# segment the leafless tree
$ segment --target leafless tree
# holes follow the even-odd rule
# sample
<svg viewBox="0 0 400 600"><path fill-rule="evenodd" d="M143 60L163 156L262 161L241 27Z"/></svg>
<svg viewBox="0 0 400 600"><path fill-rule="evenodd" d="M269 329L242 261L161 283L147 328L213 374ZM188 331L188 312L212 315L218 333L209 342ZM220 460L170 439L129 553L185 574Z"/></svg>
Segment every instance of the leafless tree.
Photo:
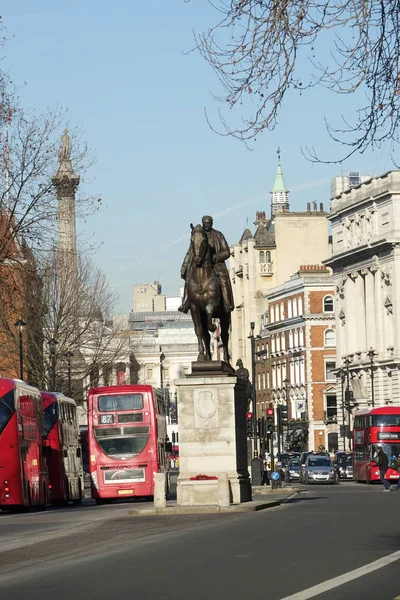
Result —
<svg viewBox="0 0 400 600"><path fill-rule="evenodd" d="M222 96L214 96L231 109L237 106L246 111L249 97L254 101L255 109L243 119L240 127L230 127L221 109L220 116L224 127L222 135L231 135L245 141L254 138L263 131L275 129L279 110L286 95L293 89L302 94L306 89L321 85L338 94L357 94L361 106L350 120L342 117L342 126L334 127L325 121L329 134L335 141L345 145L345 150L340 159L325 162L339 162L358 152L363 152L369 147L379 147L381 143L390 140L397 142L400 113L400 0L280 0L209 0L218 14L218 21L208 31L196 34L196 46L218 76L224 91ZM320 160L312 149L308 155L313 160Z"/></svg>
<svg viewBox="0 0 400 600"><path fill-rule="evenodd" d="M36 300L33 304L39 312L38 318L42 323L43 348L30 347L29 368L33 381L49 390L51 367L51 353L48 344L49 340L56 340L54 345L57 387L65 392L67 388L67 370L68 364L67 351L72 352L71 367L74 390L79 390L83 396L76 400L82 400L91 379L94 383L99 374L109 373L114 365L129 355L129 346L112 317L117 300L104 275L92 262L88 257L82 254L78 256L76 271L67 272L60 268L59 257L56 250L49 254L46 262L41 266L42 278L42 289L40 302ZM37 363L35 358L41 349L44 361Z"/></svg>

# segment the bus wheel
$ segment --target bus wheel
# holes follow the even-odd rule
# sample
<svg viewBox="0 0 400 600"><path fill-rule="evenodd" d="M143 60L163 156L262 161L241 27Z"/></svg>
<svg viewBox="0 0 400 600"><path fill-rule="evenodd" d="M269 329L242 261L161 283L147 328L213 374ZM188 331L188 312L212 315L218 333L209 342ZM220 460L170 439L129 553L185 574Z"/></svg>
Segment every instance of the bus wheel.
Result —
<svg viewBox="0 0 400 600"><path fill-rule="evenodd" d="M97 498L95 501L97 506L106 504L106 500L105 499L101 499Z"/></svg>

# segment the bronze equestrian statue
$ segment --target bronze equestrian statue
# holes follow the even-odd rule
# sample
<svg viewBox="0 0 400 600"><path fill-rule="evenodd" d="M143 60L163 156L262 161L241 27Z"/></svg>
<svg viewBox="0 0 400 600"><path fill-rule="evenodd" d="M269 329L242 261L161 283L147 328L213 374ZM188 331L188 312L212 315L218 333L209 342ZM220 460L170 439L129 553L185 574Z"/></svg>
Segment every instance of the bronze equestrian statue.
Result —
<svg viewBox="0 0 400 600"><path fill-rule="evenodd" d="M191 226L192 230L190 246L182 265L181 275L185 282L185 289L183 303L178 309L186 313L190 310L193 321L196 335L198 339L199 361L211 361L210 342L210 332L214 332L216 327L212 320L217 317L220 321L221 337L224 361L229 364L229 353L228 349L230 320L230 313L234 307L232 290L228 271L224 261L230 257L229 247L222 233L213 229L213 218L205 215L202 220L202 225Z"/></svg>

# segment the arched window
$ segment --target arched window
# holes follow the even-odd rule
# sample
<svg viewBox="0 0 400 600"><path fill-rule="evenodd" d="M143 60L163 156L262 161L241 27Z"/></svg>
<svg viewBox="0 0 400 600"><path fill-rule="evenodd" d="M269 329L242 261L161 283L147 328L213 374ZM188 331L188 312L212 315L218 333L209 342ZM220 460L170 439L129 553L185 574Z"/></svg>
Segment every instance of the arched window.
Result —
<svg viewBox="0 0 400 600"><path fill-rule="evenodd" d="M329 295L327 296L325 296L323 300L323 312L328 313L333 313L334 311L334 300L333 296Z"/></svg>
<svg viewBox="0 0 400 600"><path fill-rule="evenodd" d="M299 331L299 344L302 348L304 345L304 331L302 327Z"/></svg>
<svg viewBox="0 0 400 600"><path fill-rule="evenodd" d="M271 307L270 310L270 323L273 323L274 321L274 307Z"/></svg>
<svg viewBox="0 0 400 600"><path fill-rule="evenodd" d="M297 348L299 345L299 333L297 328L294 332L294 346Z"/></svg>
<svg viewBox="0 0 400 600"><path fill-rule="evenodd" d="M288 300L288 318L292 318L293 315L292 310L292 304L291 300Z"/></svg>
<svg viewBox="0 0 400 600"><path fill-rule="evenodd" d="M265 255L264 251L260 251L259 254L259 262L261 263L265 263Z"/></svg>
<svg viewBox="0 0 400 600"><path fill-rule="evenodd" d="M280 352L281 348L281 339L279 333L276 337L276 351L279 352Z"/></svg>
<svg viewBox="0 0 400 600"><path fill-rule="evenodd" d="M271 255L270 251L266 251L266 262L269 263L271 262Z"/></svg>
<svg viewBox="0 0 400 600"><path fill-rule="evenodd" d="M298 300L298 313L300 317L303 313L303 302L302 297L299 297Z"/></svg>
<svg viewBox="0 0 400 600"><path fill-rule="evenodd" d="M293 348L293 331L289 331L289 348Z"/></svg>
<svg viewBox="0 0 400 600"><path fill-rule="evenodd" d="M336 343L335 329L326 329L324 333L324 346L327 347L335 347Z"/></svg>
<svg viewBox="0 0 400 600"><path fill-rule="evenodd" d="M281 320L284 320L285 316L284 315L284 304L282 301L280 304L280 316Z"/></svg>
<svg viewBox="0 0 400 600"><path fill-rule="evenodd" d="M285 333L282 333L281 336L281 347L284 352L286 349L286 344Z"/></svg>
<svg viewBox="0 0 400 600"><path fill-rule="evenodd" d="M279 313L279 306L277 303L275 306L275 321L279 321L280 320Z"/></svg>
<svg viewBox="0 0 400 600"><path fill-rule="evenodd" d="M276 343L275 336L272 336L271 341L271 350L274 354L276 350Z"/></svg>
<svg viewBox="0 0 400 600"><path fill-rule="evenodd" d="M297 303L297 299L295 298L293 298L293 317L296 317L298 314Z"/></svg>

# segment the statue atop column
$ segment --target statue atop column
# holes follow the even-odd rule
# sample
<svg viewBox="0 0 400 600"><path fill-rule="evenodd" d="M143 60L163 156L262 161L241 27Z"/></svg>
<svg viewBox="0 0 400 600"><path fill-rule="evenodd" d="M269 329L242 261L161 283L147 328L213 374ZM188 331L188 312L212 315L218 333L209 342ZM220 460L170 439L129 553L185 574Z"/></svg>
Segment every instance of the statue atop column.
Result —
<svg viewBox="0 0 400 600"><path fill-rule="evenodd" d="M71 139L68 132L68 129L64 129L63 136L62 134L61 141L61 146L59 154L59 157L60 163L66 160L70 160L71 151L72 147Z"/></svg>

